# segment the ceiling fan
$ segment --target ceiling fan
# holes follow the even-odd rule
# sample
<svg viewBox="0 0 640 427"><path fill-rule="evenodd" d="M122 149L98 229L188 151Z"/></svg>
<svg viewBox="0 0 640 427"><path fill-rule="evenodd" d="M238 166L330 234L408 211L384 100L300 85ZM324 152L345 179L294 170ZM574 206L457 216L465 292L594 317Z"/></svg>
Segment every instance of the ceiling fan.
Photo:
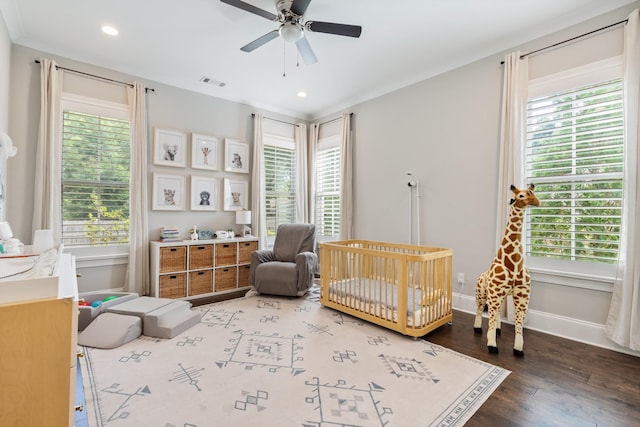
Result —
<svg viewBox="0 0 640 427"><path fill-rule="evenodd" d="M254 50L279 36L288 42L295 43L300 54L305 64L310 65L316 63L317 59L304 33L306 30L310 31L358 38L362 30L361 26L317 21L309 21L303 22L303 15L312 0L278 0L276 6L278 14L277 15L240 0L220 0L222 2L281 24L279 28L270 32L243 46L241 50L245 52L250 52Z"/></svg>

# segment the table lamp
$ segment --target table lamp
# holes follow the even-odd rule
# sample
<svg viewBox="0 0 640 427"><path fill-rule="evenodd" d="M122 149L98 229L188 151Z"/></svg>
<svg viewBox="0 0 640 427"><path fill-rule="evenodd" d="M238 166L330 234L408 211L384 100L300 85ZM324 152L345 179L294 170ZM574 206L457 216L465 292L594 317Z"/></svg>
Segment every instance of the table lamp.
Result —
<svg viewBox="0 0 640 427"><path fill-rule="evenodd" d="M246 224L251 224L251 211L247 210L237 210L236 213L236 225L242 225L242 230L240 234L243 237L251 235L251 228Z"/></svg>

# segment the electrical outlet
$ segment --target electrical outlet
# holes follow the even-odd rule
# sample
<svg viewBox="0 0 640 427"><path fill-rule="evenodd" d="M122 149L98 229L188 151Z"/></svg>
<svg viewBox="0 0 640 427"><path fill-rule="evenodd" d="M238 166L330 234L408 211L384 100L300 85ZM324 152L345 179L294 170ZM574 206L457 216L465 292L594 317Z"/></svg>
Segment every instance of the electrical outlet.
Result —
<svg viewBox="0 0 640 427"><path fill-rule="evenodd" d="M465 277L464 273L458 273L458 281L457 281L459 285L463 285L465 281Z"/></svg>

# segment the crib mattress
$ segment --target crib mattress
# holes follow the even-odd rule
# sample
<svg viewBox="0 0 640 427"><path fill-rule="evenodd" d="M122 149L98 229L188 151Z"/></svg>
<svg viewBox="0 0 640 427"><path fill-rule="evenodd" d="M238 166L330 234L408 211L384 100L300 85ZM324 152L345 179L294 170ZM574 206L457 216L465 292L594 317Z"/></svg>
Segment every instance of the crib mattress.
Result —
<svg viewBox="0 0 640 427"><path fill-rule="evenodd" d="M376 317L396 322L398 318L398 284L390 283L380 279L358 278L349 279L330 282L329 299L335 302L359 311L363 311ZM425 290L410 286L407 292L406 316L408 326L419 327L429 324L434 310L439 306L444 307L446 300L439 289Z"/></svg>

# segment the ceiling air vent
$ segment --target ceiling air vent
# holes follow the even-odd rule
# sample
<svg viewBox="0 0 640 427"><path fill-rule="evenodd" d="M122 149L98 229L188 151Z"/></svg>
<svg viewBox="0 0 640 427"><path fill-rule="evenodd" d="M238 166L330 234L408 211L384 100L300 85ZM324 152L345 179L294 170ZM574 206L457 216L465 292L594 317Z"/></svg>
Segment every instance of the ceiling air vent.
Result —
<svg viewBox="0 0 640 427"><path fill-rule="evenodd" d="M215 86L219 87L223 87L226 86L226 83L207 76L203 76L200 80L200 82L201 82Z"/></svg>

